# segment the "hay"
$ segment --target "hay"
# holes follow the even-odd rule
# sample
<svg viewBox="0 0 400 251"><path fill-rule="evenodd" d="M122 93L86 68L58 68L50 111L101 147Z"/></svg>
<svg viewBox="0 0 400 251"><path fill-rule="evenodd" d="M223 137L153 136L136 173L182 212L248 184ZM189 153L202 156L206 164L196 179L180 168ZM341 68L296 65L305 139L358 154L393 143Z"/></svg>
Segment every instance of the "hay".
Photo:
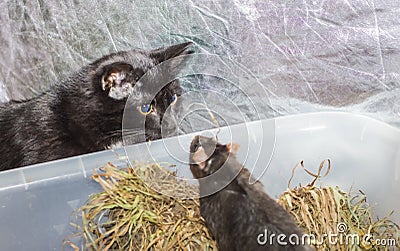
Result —
<svg viewBox="0 0 400 251"><path fill-rule="evenodd" d="M400 241L400 230L398 225L391 221L386 217L382 219L374 220L372 214L372 208L367 202L366 195L360 191L355 194L346 193L338 187L314 187L315 182L321 177L320 173L326 163L328 163L327 175L330 168L330 160L322 162L316 175L306 170L302 161L300 164L306 172L314 176L314 180L310 184L291 189L289 180L288 189L278 198L278 203L293 215L298 225L302 228L305 233L314 235L316 239L310 239L312 244L320 250L389 250L390 246L394 250L399 247ZM338 238L331 239L335 242L330 242L324 234L330 234L328 233L336 234ZM386 241L387 245L378 245L382 240ZM292 178L294 170L298 165L292 171Z"/></svg>
<svg viewBox="0 0 400 251"><path fill-rule="evenodd" d="M75 237L80 235L84 242L82 250L217 250L216 243L206 228L205 223L199 212L199 201L196 199L181 199L190 197L194 198L198 197L198 188L176 178L176 174L167 170L167 168L157 164L137 164L133 167L120 169L108 163L101 173L94 173L93 179L102 186L104 192L90 196L89 200L78 210L81 214L81 224L80 231ZM63 243L77 250L81 250L69 238ZM168 190L172 197L159 193L160 189Z"/></svg>
<svg viewBox="0 0 400 251"><path fill-rule="evenodd" d="M64 244L78 250L217 250L216 242L208 231L199 211L199 200L186 198L198 198L198 187L191 185L177 178L175 173L169 171L168 167L157 164L136 164L132 167L118 168L109 163L98 173L94 172L93 179L101 185L104 191L90 196L89 200L79 209L80 224L73 224L80 232L65 239ZM314 235L316 239L311 239L311 243L319 250L394 250L399 247L400 239L400 227L386 217L382 219L374 220L371 208L366 201L366 195L360 191L355 194L346 193L338 187L315 187L315 183L321 176L321 171L327 162L328 166L325 176L330 170L330 160L322 162L316 175L305 169L303 161L292 170L292 178L296 167L301 166L309 174L315 177L310 184L296 188L290 188L290 179L287 190L278 198L278 203L293 215L298 225L303 229L305 233ZM396 245L390 249L388 245L384 246L376 245L378 240L394 241ZM328 233L337 234L336 245L332 244L323 235ZM84 243L80 245L72 241L73 237L79 237ZM354 235L358 236L357 241L346 237Z"/></svg>

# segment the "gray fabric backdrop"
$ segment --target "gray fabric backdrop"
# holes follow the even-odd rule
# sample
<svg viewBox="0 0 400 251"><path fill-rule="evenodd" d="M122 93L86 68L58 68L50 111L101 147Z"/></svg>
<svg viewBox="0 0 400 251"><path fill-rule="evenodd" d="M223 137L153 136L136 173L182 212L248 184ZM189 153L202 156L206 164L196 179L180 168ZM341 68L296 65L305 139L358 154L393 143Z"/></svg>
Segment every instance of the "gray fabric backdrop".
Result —
<svg viewBox="0 0 400 251"><path fill-rule="evenodd" d="M263 110L263 117L268 117L314 111L341 110L364 114L400 127L400 84L399 80L400 46L400 2L396 0L376 1L372 0L336 1L314 0L272 1L242 0L211 1L207 0L193 1L176 1L162 0L150 1L68 0L60 2L56 0L44 0L30 1L7 0L0 3L0 102L34 96L44 90L56 79L103 55L119 50L138 48L148 49L189 40L194 42L198 52L218 54L231 59L251 71L267 92L271 103L268 109ZM198 82L201 87L211 85L222 89L224 85Z"/></svg>

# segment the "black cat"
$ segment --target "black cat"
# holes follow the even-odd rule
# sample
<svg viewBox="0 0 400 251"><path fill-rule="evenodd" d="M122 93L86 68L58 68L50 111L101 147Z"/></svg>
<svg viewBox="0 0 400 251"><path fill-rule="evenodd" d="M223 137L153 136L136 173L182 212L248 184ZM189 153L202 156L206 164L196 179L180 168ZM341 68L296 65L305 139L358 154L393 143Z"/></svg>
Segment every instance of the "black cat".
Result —
<svg viewBox="0 0 400 251"><path fill-rule="evenodd" d="M258 181L253 184L249 184L251 173L240 164L234 156L238 148L236 144L221 145L211 138L196 136L193 140L190 147L190 168L194 177L199 180L200 188L200 212L205 221L208 228L214 236L221 251L266 250L313 250L309 245L302 245L302 233L288 212L287 212L265 193L263 185ZM287 238L278 241L278 237L281 233ZM293 238L290 242L289 238Z"/></svg>
<svg viewBox="0 0 400 251"><path fill-rule="evenodd" d="M121 141L123 113L126 102L129 95L135 95L138 109L130 111L130 120L145 120L145 131L141 128L130 127L127 133L131 135L129 143L137 143L146 140L153 140L161 137L161 125L164 113L170 105L175 104L177 99L181 94L182 90L177 80L172 81L156 94L146 93L146 88L141 88L139 93L132 93L134 86L143 75L155 66L170 59L185 58L177 56L193 53L187 48L191 46L190 42L149 51L138 50L124 51L108 55L82 68L68 77L52 86L50 90L35 98L23 101L12 101L0 107L0 170L4 170L81 154L102 150L111 145ZM171 73L176 72L185 60L182 59L168 66ZM141 101L140 97L147 97L155 98L149 102Z"/></svg>

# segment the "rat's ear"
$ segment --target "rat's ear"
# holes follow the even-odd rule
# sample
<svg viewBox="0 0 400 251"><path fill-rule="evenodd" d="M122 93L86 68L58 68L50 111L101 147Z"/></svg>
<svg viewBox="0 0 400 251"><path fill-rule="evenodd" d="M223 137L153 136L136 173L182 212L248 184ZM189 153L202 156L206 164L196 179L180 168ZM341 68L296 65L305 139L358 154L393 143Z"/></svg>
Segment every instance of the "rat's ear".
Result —
<svg viewBox="0 0 400 251"><path fill-rule="evenodd" d="M157 60L158 63L161 63L170 59L174 58L178 56L185 55L193 53L193 51L187 49L192 45L192 42L186 42L184 43L178 44L157 49L150 52L150 56ZM178 64L180 64L179 61Z"/></svg>
<svg viewBox="0 0 400 251"><path fill-rule="evenodd" d="M235 143L230 143L226 145L226 149L227 148L229 153L236 154L238 150L240 147L240 145Z"/></svg>
<svg viewBox="0 0 400 251"><path fill-rule="evenodd" d="M112 87L116 87L121 86L123 81L125 81L127 76L132 69L132 66L129 64L121 62L116 62L118 63L113 63L105 66L103 67L100 80L102 89L104 91L111 89Z"/></svg>

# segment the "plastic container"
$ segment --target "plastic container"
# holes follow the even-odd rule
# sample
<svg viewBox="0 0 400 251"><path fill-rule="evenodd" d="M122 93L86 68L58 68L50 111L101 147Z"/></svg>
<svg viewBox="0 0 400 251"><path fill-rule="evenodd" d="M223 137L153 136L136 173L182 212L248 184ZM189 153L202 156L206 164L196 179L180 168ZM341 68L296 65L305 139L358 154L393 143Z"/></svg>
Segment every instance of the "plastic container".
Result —
<svg viewBox="0 0 400 251"><path fill-rule="evenodd" d="M337 185L346 190L361 190L366 193L370 204L374 204L378 216L385 216L390 210L396 210L391 219L400 224L400 130L378 121L362 116L352 114L336 113L316 113L291 116L243 124L221 129L219 141L226 143L232 140L242 145L238 153L238 159L253 171L256 176L260 176L269 194L276 197L285 190L294 165L302 159L309 170L316 170L323 159L330 158L332 166L329 175L319 182L326 185ZM123 164L111 150L36 165L0 173L0 250L62 250L62 240L72 233L73 228L69 224L73 212L85 202L90 194L100 191L100 186L90 179L92 171L110 161L115 164ZM174 138L153 142L149 148L147 144L129 146L126 151L131 159L148 160L153 155L157 160L176 163L179 175L191 177L187 164L178 162L179 158L187 162L188 156L187 149L195 133ZM299 169L296 173L291 185L307 183L313 179ZM214 130L195 134L209 135ZM119 148L118 153L125 154L124 150ZM180 144L185 151L175 145Z"/></svg>

